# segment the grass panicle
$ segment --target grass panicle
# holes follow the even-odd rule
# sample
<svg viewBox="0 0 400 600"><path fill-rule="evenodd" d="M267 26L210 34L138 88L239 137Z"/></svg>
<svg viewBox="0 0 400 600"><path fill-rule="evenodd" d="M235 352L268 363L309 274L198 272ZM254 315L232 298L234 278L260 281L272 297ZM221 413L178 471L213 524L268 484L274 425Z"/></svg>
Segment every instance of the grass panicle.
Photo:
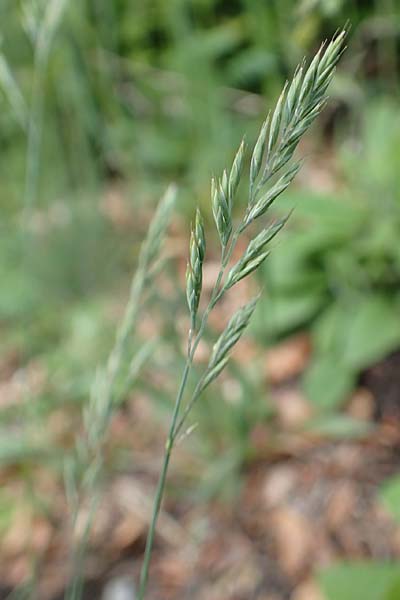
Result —
<svg viewBox="0 0 400 600"><path fill-rule="evenodd" d="M211 198L212 210L221 245L221 257L220 268L208 303L199 321L198 328L194 332L194 318L197 314L199 306L205 245L204 231L199 211L191 234L187 275L187 296L192 325L189 330L187 355L181 381L176 398L166 443L166 448L156 492L153 512L147 539L138 595L139 600L144 600L147 587L149 568L157 521L161 506L171 454L175 443L182 430L191 411L203 391L222 371L228 362L230 353L245 331L257 304L258 296L239 309L233 316L215 343L207 366L185 404L187 385L192 368L194 356L205 331L210 313L225 293L239 281L256 270L269 254L268 245L284 226L286 219L265 227L251 240L239 261L227 272L232 255L239 237L252 222L264 215L279 196L287 189L299 170L301 162L290 163L300 139L321 111L327 99L326 92L342 52L346 33L343 29L328 44L321 47L307 69L304 63L298 67L290 84L286 83L273 111L263 124L251 156L249 198L244 216L235 228L232 217L233 200L239 185L245 158L245 145L243 140L236 154L229 175L225 169L221 178L213 178L211 182Z"/></svg>

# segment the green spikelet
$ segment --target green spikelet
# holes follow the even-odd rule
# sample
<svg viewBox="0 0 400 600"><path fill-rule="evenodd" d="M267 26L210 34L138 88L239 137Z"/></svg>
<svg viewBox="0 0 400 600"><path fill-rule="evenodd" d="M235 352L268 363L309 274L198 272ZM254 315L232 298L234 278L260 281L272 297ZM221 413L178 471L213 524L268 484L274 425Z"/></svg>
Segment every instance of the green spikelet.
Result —
<svg viewBox="0 0 400 600"><path fill-rule="evenodd" d="M197 313L202 287L202 267L204 259L206 247L203 220L198 208L196 212L195 222L191 232L189 248L189 259L186 274L186 292L188 305L191 316L194 319Z"/></svg>

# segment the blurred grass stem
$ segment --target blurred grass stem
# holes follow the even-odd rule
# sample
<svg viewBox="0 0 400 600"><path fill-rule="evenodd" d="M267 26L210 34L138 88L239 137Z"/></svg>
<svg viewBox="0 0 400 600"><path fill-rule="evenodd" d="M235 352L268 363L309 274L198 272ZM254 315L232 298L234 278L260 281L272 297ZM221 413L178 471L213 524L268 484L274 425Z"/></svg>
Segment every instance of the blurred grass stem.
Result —
<svg viewBox="0 0 400 600"><path fill-rule="evenodd" d="M84 497L90 498L90 505L82 526L82 532L76 545L73 560L73 575L71 583L65 594L65 600L80 600L82 593L82 585L84 569L84 556L97 503L99 483L103 470L103 455L105 440L112 415L120 399L120 394L116 395L115 387L128 355L130 337L135 329L145 290L155 262L158 258L161 244L164 238L176 197L176 187L170 185L160 202L140 250L137 268L132 280L128 300L122 321L117 330L114 345L104 368L98 370L91 392L89 403L84 413L85 438L77 448L78 459L83 452L84 471L80 486L70 476L68 480L69 496L75 498L72 502L72 531L76 525ZM148 355L148 351L141 347L134 355L131 365L133 365L132 377L137 376L138 370Z"/></svg>
<svg viewBox="0 0 400 600"><path fill-rule="evenodd" d="M68 0L51 0L46 7L42 23L38 24L36 35L33 40L35 44L31 107L29 114L25 180L24 201L24 222L27 224L37 197L41 152L41 147L43 130L45 78L52 43L65 10Z"/></svg>

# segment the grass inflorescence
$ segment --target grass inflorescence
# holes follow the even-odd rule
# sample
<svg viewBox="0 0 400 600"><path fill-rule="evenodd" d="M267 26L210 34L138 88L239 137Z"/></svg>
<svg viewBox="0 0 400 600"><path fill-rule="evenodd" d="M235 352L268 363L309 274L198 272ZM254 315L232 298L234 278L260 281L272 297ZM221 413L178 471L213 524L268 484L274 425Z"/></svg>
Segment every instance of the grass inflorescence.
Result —
<svg viewBox="0 0 400 600"><path fill-rule="evenodd" d="M189 256L186 279L186 292L191 322L188 335L188 345L186 361L175 403L168 435L163 463L156 493L152 518L148 534L139 588L139 600L143 600L146 592L150 560L158 516L160 511L171 454L175 443L185 425L192 408L205 388L220 374L228 362L230 353L245 331L257 304L258 297L253 298L233 315L214 345L207 367L199 379L192 394L184 404L185 393L195 354L199 343L203 336L211 312L217 303L237 282L251 274L262 264L269 254L268 245L284 226L286 219L266 226L252 239L240 260L229 269L231 258L239 238L252 223L263 217L278 197L286 190L300 169L301 161L291 161L301 138L319 114L327 101L327 91L344 48L345 30L336 35L328 44L323 44L307 68L304 62L298 67L291 82L285 85L274 109L263 124L251 156L249 195L245 213L237 225L233 222L232 209L244 166L245 156L245 142L241 143L229 172L225 170L220 178L213 178L211 184L211 202L213 215L221 246L220 268L208 303L200 319L198 314L202 287L202 274L206 245L204 229L201 214L197 211L190 239Z"/></svg>

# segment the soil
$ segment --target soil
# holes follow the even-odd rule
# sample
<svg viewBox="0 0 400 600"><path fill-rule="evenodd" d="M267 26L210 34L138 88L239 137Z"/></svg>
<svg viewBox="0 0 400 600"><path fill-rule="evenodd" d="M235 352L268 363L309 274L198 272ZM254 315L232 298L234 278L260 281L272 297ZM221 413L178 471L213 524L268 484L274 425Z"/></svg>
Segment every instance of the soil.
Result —
<svg viewBox="0 0 400 600"><path fill-rule="evenodd" d="M304 432L300 425L309 415L306 400L301 396L296 382L309 354L307 339L302 335L275 350L291 364L283 372L267 373L275 381L270 392L280 402L275 418L257 426L250 436L254 452L250 464L243 465L240 492L230 501L191 501L174 494L174 484L180 489L189 460L183 445L178 447L171 471L170 488L154 550L148 596L150 600L322 600L316 578L317 571L338 560L379 559L400 559L400 527L384 509L377 493L380 484L400 469L400 350L361 375L357 403L349 404L362 419L369 415L374 427L368 435L357 439L329 439ZM87 563L88 580L83 597L87 600L100 599L105 583L115 578L128 576L138 580L147 529L146 518L159 465L154 462L155 452L161 456L163 435L158 435L158 442L151 441L149 454L143 454L143 468L140 472L115 476L96 515ZM39 588L39 600L61 600L67 573L68 556L65 518L61 509L59 520L54 520L52 533L47 536L45 524L36 524L38 544L43 538L43 562ZM26 570L26 552L18 546L10 548L3 541L2 580L14 573L22 575ZM128 411L112 424L119 439L132 438L132 429L126 423ZM0 590L0 599L7 599L7 592ZM22 526L11 540L15 544Z"/></svg>

